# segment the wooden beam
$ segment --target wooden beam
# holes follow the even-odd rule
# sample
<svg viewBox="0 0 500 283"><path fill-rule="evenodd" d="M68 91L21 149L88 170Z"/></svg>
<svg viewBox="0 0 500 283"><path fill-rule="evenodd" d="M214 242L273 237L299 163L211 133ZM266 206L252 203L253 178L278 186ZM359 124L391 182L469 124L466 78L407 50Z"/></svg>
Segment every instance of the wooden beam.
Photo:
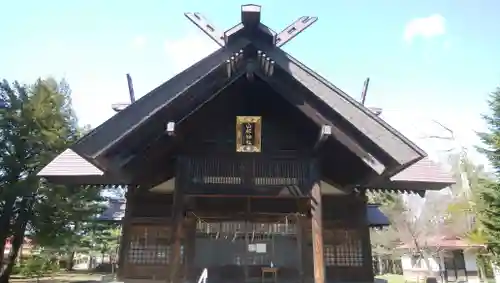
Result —
<svg viewBox="0 0 500 283"><path fill-rule="evenodd" d="M313 148L314 151L316 152L320 147L323 143L325 141L332 135L332 127L329 125L322 125L320 130L319 135L315 144Z"/></svg>
<svg viewBox="0 0 500 283"><path fill-rule="evenodd" d="M386 169L386 167L381 161L366 150L353 138L351 137L344 131L335 125L335 121L331 121L320 113L317 108L312 105L307 99L298 93L298 90L293 88L285 81L275 79L276 75L272 77L267 76L256 70L256 74L273 88L277 92L281 94L287 100L294 105L303 113L314 122L322 127L329 126L330 136L335 139L357 156L368 166L379 175L383 173Z"/></svg>
<svg viewBox="0 0 500 283"><path fill-rule="evenodd" d="M311 214L312 236L313 254L314 276L314 283L325 283L325 269L323 245L323 236L322 213L322 209L321 190L319 182L314 182L311 192Z"/></svg>
<svg viewBox="0 0 500 283"><path fill-rule="evenodd" d="M372 142L398 163L398 166L403 167L425 156L425 152L408 139L350 96L341 90L288 54L279 48L256 41L253 43L256 47L264 52L275 61L275 73L273 77L278 76L278 69L286 73L302 86L306 88L317 97L323 106L327 106L327 112L341 116L357 129Z"/></svg>
<svg viewBox="0 0 500 283"><path fill-rule="evenodd" d="M370 231L369 224L367 216L368 202L368 198L365 192L360 197L363 203L358 207L363 211L360 216L365 218L361 221L361 225L358 226L360 231L362 244L363 264L363 269L365 270L367 278L367 282L374 282L373 262L372 253L372 248L370 238Z"/></svg>
<svg viewBox="0 0 500 283"><path fill-rule="evenodd" d="M128 87L129 92L130 102L131 104L135 102L136 101L134 89L131 76L128 72L126 75Z"/></svg>
<svg viewBox="0 0 500 283"><path fill-rule="evenodd" d="M190 216L186 222L186 231L185 235L186 239L185 243L185 251L186 257L185 255L186 260L185 265L185 280L188 282L195 282L197 278L197 274L195 274L195 267L194 263L195 259L196 239L196 220L197 220L194 216Z"/></svg>
<svg viewBox="0 0 500 283"><path fill-rule="evenodd" d="M184 122L191 116L237 81L241 77L245 74L245 70L238 70L229 80L222 76L215 74L210 81L210 87L195 87L192 96L196 98L182 103L182 107L187 107L187 105L191 105L183 116L173 124L175 129L175 135L168 135L168 127L163 131L158 131L158 134L144 145L139 151L125 158L121 157L113 160L117 167L126 169L135 165L142 169L144 160L149 163L155 162L164 157L166 153L182 142L185 138L182 133L189 133L192 126L186 126ZM177 108L181 107L179 104ZM240 50L240 53L244 52Z"/></svg>
<svg viewBox="0 0 500 283"><path fill-rule="evenodd" d="M134 208L134 199L133 197L135 192L136 186L129 185L125 196L126 202L125 214L124 215L121 234L121 237L119 245L119 267L117 276L119 281L123 281L126 275L125 272L125 267L127 264L127 257L129 246L131 229L132 221L132 212Z"/></svg>
<svg viewBox="0 0 500 283"><path fill-rule="evenodd" d="M277 47L281 47L285 44L290 41L318 20L318 18L316 17L302 16L282 31L277 35L276 44Z"/></svg>
<svg viewBox="0 0 500 283"><path fill-rule="evenodd" d="M223 37L223 33L218 30L210 23L208 21L202 14L198 13L194 12L196 13L185 13L184 15L194 24L208 36L220 47L223 47L224 45Z"/></svg>
<svg viewBox="0 0 500 283"><path fill-rule="evenodd" d="M365 81L364 84L362 92L360 101L362 105L365 105L366 97L369 84L370 80L369 76Z"/></svg>
<svg viewBox="0 0 500 283"><path fill-rule="evenodd" d="M179 273L180 269L181 257L181 240L183 227L184 211L184 194L182 189L177 183L175 187L174 196L172 210L172 221L170 242L170 246L171 250L169 258L169 283L180 283L182 280Z"/></svg>
<svg viewBox="0 0 500 283"><path fill-rule="evenodd" d="M250 42L245 39L241 39L214 52L213 53L177 75L147 94L144 99L140 99L112 117L96 129L90 132L76 143L72 147L74 151L81 155L89 158L98 159L103 158L114 150L116 150L117 145L123 142L128 143L128 138L136 132L142 132L139 136L143 137L142 131L139 131L143 125L150 123L152 118L164 119L161 114L166 112L181 112L175 110L182 107L186 101L190 101L198 94L202 91L208 92L211 87L218 87L213 78L219 76L226 78L223 69L226 60L236 52L245 48ZM166 117L169 121L172 117ZM117 151L123 151L122 147ZM172 103L177 100L179 103Z"/></svg>
<svg viewBox="0 0 500 283"><path fill-rule="evenodd" d="M249 255L248 248L250 243L249 242L249 233L250 229L249 220L252 209L251 208L251 202L250 198L246 198L246 204L244 218L244 223L245 243L245 248L244 257L245 255L244 265L243 270L244 268L244 278L245 282L248 280L249 276L249 271L248 267L249 263Z"/></svg>
<svg viewBox="0 0 500 283"><path fill-rule="evenodd" d="M250 29L254 29L260 24L261 14L261 6L259 5L249 4L247 5L242 5L241 8L241 22L245 27Z"/></svg>
<svg viewBox="0 0 500 283"><path fill-rule="evenodd" d="M305 227L304 227L306 222L303 215L298 215L296 216L297 238L298 267L299 277L299 283L303 283L305 279L304 272L304 262L303 258L304 256L304 235Z"/></svg>

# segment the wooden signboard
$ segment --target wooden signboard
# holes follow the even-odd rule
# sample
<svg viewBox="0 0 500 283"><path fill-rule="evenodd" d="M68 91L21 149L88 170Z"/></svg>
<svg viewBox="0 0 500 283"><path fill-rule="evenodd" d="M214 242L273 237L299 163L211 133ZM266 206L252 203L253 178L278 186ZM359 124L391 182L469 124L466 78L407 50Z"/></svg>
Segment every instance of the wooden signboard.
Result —
<svg viewBox="0 0 500 283"><path fill-rule="evenodd" d="M261 140L262 118L259 116L237 116L236 123L236 152L248 152L252 153L261 152Z"/></svg>

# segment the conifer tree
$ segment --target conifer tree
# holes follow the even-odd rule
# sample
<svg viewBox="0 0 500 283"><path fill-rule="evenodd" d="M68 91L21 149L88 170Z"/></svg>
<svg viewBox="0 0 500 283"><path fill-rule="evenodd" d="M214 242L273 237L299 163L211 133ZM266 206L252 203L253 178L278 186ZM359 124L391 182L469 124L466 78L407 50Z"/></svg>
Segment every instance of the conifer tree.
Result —
<svg viewBox="0 0 500 283"><path fill-rule="evenodd" d="M490 95L488 102L490 113L482 116L488 127L488 131L478 134L484 145L478 150L486 155L496 174L496 180L483 180L485 188L481 195L485 205L478 215L484 227L484 232L487 239L487 244L488 248L493 255L496 263L500 263L500 182L497 181L500 174L500 87Z"/></svg>

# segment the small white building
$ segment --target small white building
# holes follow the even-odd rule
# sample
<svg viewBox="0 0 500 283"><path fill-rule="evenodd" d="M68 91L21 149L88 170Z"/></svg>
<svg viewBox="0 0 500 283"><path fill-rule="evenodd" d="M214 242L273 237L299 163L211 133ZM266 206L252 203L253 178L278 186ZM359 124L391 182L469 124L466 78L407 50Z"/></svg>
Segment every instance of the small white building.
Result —
<svg viewBox="0 0 500 283"><path fill-rule="evenodd" d="M408 251L401 257L403 273L405 281L416 282L423 280L428 276L429 270L425 262L429 262L433 274L431 275L435 277L441 282L464 282L477 283L481 282L479 271L477 264L477 255L479 250L484 249L483 245L473 245L456 237L454 238L443 238L435 242L431 245L435 248L435 255L427 260L423 260L419 255L412 254L410 247L406 245L399 247Z"/></svg>

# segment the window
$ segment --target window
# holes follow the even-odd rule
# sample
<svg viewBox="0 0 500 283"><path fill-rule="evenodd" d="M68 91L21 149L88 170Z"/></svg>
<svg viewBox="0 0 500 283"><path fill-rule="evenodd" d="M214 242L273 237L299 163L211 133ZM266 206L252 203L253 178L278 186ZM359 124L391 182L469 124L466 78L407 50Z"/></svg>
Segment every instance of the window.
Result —
<svg viewBox="0 0 500 283"><path fill-rule="evenodd" d="M159 229L155 227L134 227L132 230L131 240L129 243L127 254L127 262L129 263L141 265L164 265L168 264L171 250L167 236L167 231L164 229ZM181 244L180 257L180 262L182 263L184 259L184 248Z"/></svg>
<svg viewBox="0 0 500 283"><path fill-rule="evenodd" d="M333 238L330 238L337 244L328 244L324 246L324 250L325 264L327 266L347 266L345 267L363 266L364 259L363 254L362 242L355 231L351 230L338 230L334 231Z"/></svg>
<svg viewBox="0 0 500 283"><path fill-rule="evenodd" d="M131 243L128 250L128 262L130 263L142 265L165 265L169 263L170 256L171 250L171 246L161 243L152 244L144 245L139 244ZM184 251L184 246L181 245L180 256L180 262L183 263ZM158 239L162 242L166 242L166 239Z"/></svg>
<svg viewBox="0 0 500 283"><path fill-rule="evenodd" d="M444 259L445 268L449 270L458 270L465 269L465 262L464 257L463 250L455 250L448 252Z"/></svg>

